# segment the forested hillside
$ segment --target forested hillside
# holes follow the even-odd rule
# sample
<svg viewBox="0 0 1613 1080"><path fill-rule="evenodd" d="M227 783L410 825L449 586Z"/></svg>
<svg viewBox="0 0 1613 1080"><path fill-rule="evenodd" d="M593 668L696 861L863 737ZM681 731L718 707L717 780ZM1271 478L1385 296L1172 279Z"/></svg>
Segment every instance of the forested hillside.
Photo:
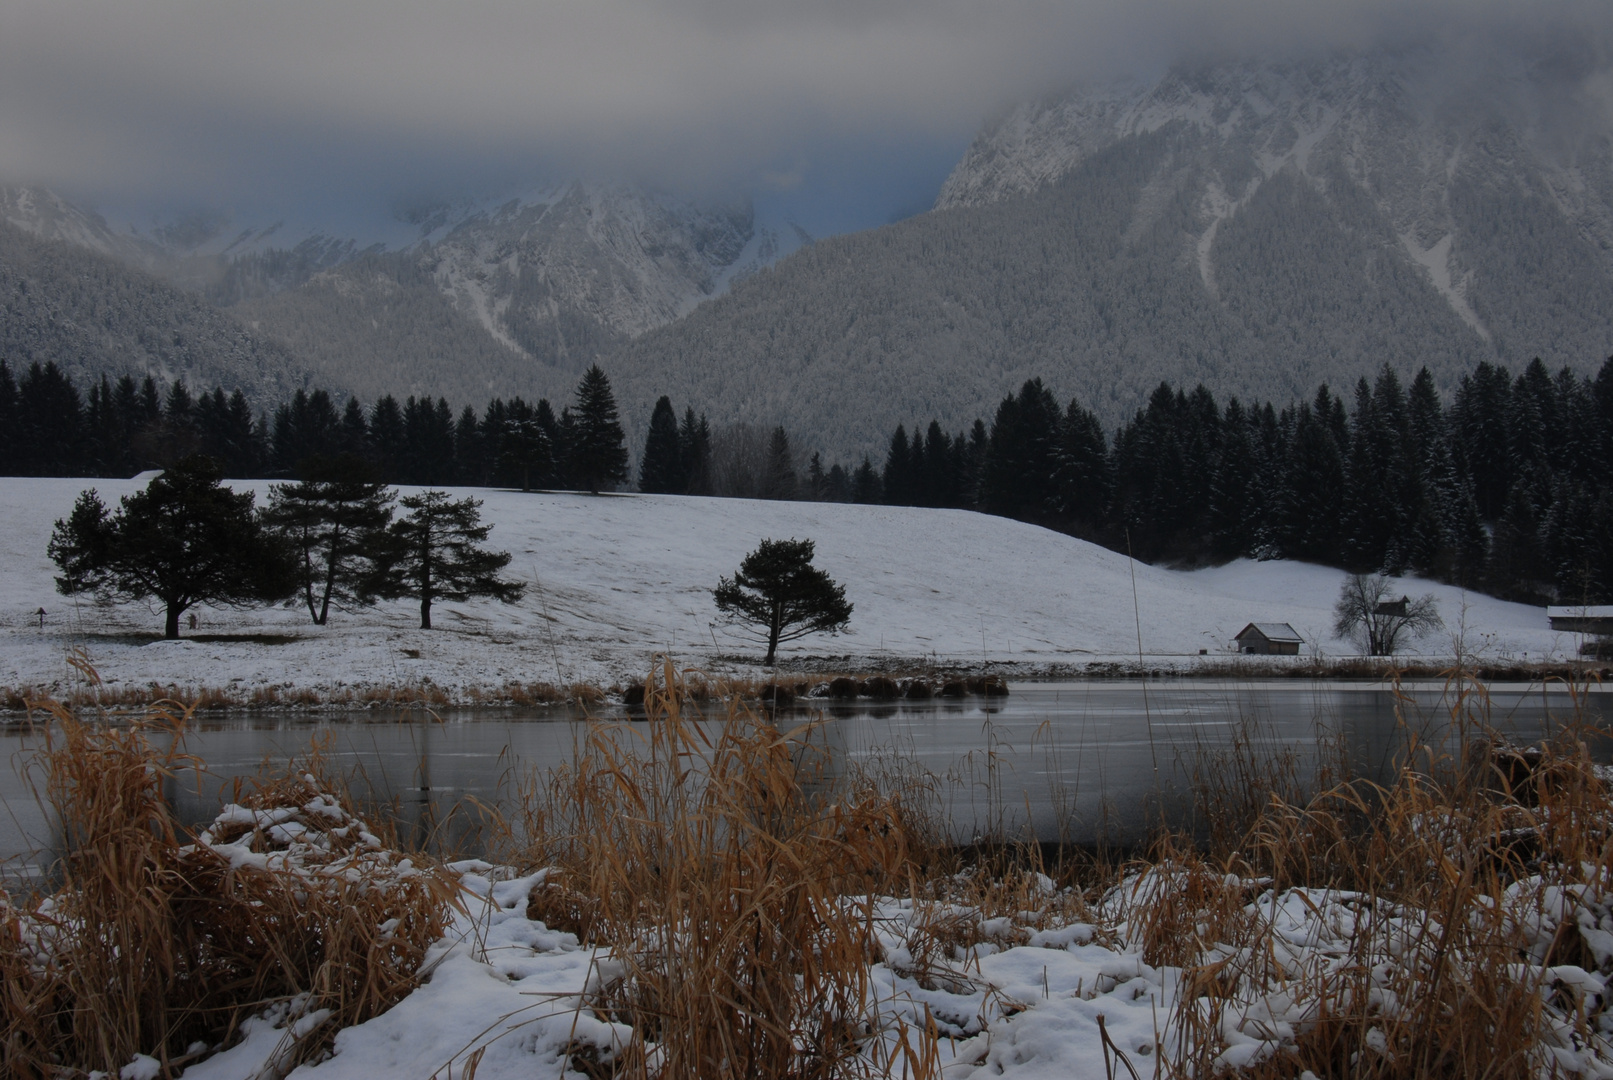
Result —
<svg viewBox="0 0 1613 1080"><path fill-rule="evenodd" d="M821 448L838 456L876 449L879 434L912 413L937 415L948 428L965 424L975 401L998 397L1036 374L1075 393L1112 428L1165 379L1248 397L1305 397L1318 381L1347 386L1387 362L1408 371L1427 365L1441 391L1475 362L1581 367L1613 352L1613 127L1597 93L1606 63L1566 42L1553 49L1472 57L1419 49L1334 56L1293 63L1256 62L1175 68L1158 81L1025 105L983 133L948 180L935 211L874 232L829 240L623 349L607 366L628 399L649 400L662 391L707 402L716 423L738 420L830 433Z"/></svg>
<svg viewBox="0 0 1613 1080"><path fill-rule="evenodd" d="M1204 383L1224 393L1281 400L1306 396L1319 381L1349 384L1383 365L1428 366L1442 389L1493 350L1442 298L1391 238L1367 236L1353 202L1325 196L1296 178L1276 178L1218 229L1218 292L1211 294L1192 253L1201 222L1195 182L1204 135L1177 125L1137 137L1092 156L1057 184L1024 198L927 214L876 231L823 241L619 352L608 367L627 400L650 400L657 392L708 403L714 421L741 419L819 433L824 451L847 456L876 448L895 423L916 413L935 415L950 429L968 423L980 406L1036 375L1066 388L1112 424L1141 403L1161 380ZM1583 363L1589 350L1557 362Z"/></svg>
<svg viewBox="0 0 1613 1080"><path fill-rule="evenodd" d="M182 291L108 257L64 243L42 241L0 221L0 356L20 370L33 363L55 363L64 374L87 385L105 372L185 379L194 385L220 385L244 391L249 398L264 405L284 399L309 383L308 367L294 351L251 330L197 296Z"/></svg>
<svg viewBox="0 0 1613 1080"><path fill-rule="evenodd" d="M499 393L531 394L536 387L551 385L549 365L534 361L490 334L475 317L462 311L437 287L429 260L416 253L378 253L365 256L313 275L293 289L265 290L228 308L230 314L288 344L321 373L321 385L344 386L367 398L396 391L479 401ZM275 269L269 260L251 264L266 274ZM585 325L580 332L598 334L598 328ZM567 368L564 382L575 378Z"/></svg>

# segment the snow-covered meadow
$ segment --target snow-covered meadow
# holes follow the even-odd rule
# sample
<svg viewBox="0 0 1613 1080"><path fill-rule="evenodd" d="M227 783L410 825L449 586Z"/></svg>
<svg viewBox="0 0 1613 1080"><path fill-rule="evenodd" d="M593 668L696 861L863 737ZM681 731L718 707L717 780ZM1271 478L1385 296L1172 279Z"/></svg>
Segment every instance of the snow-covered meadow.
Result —
<svg viewBox="0 0 1613 1080"><path fill-rule="evenodd" d="M763 538L811 538L817 544L817 564L844 586L854 610L848 635L808 637L782 649L783 662L841 657L840 667L870 669L929 660L948 665L1010 664L1020 674L1077 673L1088 663L1135 662L1140 648L1149 666L1187 665L1229 655L1233 636L1250 621L1288 622L1307 639L1307 652L1339 657L1357 650L1330 632L1341 572L1304 563L1241 561L1192 573L1159 568L1035 526L966 511L639 495L596 496L473 489L452 492L482 498L492 546L513 552L509 573L529 582L525 598L513 606L486 601L437 605L434 631L419 631L417 606L402 601L333 615L327 627L314 626L302 608L201 609L198 635L275 635L288 641L160 641L161 612L136 604L107 607L56 593L46 547L54 521L67 515L80 491L93 486L109 504L140 487L140 480L2 478L0 499L0 687L60 688L70 682L69 651L81 647L107 684L205 686L243 694L265 686L324 690L433 683L452 695L471 688L495 689L511 681L610 684L643 675L654 654L668 650L681 662L721 669L763 650L718 619L710 591ZM1452 656L1457 633L1467 651L1490 659L1567 657L1578 641L1550 630L1544 610L1409 580L1405 591L1436 594L1449 631L1411 644L1422 656ZM234 483L255 490L262 504L269 481Z"/></svg>

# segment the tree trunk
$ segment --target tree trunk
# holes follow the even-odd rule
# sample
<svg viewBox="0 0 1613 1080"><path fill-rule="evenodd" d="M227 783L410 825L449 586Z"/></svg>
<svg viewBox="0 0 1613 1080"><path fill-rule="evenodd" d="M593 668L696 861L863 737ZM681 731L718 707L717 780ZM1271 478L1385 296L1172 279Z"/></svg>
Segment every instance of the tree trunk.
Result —
<svg viewBox="0 0 1613 1080"><path fill-rule="evenodd" d="M775 660L775 656L782 629L781 614L776 605L769 629L768 651L764 660L764 666L772 666Z"/></svg>
<svg viewBox="0 0 1613 1080"><path fill-rule="evenodd" d="M166 608L165 629L164 635L165 639L173 640L180 638L179 627L179 620L182 609L177 603L169 603Z"/></svg>
<svg viewBox="0 0 1613 1080"><path fill-rule="evenodd" d="M432 629L431 622L431 600L429 595L422 597L421 606L421 629L428 630Z"/></svg>

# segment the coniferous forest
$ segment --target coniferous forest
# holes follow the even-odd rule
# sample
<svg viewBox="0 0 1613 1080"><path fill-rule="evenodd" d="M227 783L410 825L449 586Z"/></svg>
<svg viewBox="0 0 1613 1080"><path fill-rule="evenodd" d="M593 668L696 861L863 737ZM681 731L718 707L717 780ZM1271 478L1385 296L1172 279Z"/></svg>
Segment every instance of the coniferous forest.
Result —
<svg viewBox="0 0 1613 1080"><path fill-rule="evenodd" d="M1364 571L1411 572L1524 602L1613 603L1613 363L1611 358L1593 379L1533 362L1517 377L1498 365L1479 363L1445 402L1426 369L1406 383L1390 366L1342 394L1323 384L1309 400L1279 407L1160 384L1145 406L1111 436L1078 400L1064 404L1036 378L965 432L948 433L936 422L894 431L883 460L825 467L818 453L803 461L785 428L714 427L690 406L679 415L667 397L658 401L631 475L608 382L596 367L583 378L576 403L556 412L547 400L493 399L482 412L423 397L337 404L325 391L299 392L271 414L255 415L242 392L192 392L181 382L103 378L84 393L52 364L32 366L18 378L0 361L0 458L8 475L126 476L198 453L215 458L230 477L290 477L307 458L352 454L367 460L380 481L408 484L607 489L630 477L641 491L974 509L1042 524L1154 562L1198 566L1243 557L1296 559Z"/></svg>

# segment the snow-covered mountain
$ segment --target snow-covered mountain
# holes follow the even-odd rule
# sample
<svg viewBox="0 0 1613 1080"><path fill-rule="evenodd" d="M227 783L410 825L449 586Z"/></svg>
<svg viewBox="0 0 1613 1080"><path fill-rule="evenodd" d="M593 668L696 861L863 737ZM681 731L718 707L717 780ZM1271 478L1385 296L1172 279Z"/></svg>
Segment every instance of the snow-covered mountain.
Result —
<svg viewBox="0 0 1613 1080"><path fill-rule="evenodd" d="M823 241L678 321L620 346L611 375L639 396L665 392L708 408L714 419L788 425L832 456L881 455L897 423L939 421L958 432L1032 376L1117 424L1163 381L1282 404L1314 393L1319 381L1347 388L1389 363L1409 377L1425 364L1446 392L1480 361L1594 371L1613 350L1613 63L1579 42L1526 42L1501 48L1442 45L1316 57L1178 66L1147 82L1102 86L1020 106L982 132L947 180L934 210L884 228Z"/></svg>
<svg viewBox="0 0 1613 1080"><path fill-rule="evenodd" d="M1037 191L1062 179L1093 155L1141 135L1172 129L1196 133L1198 221L1192 250L1207 290L1216 293L1217 232L1227 219L1249 205L1265 183L1280 175L1295 177L1332 202L1361 200L1359 210L1394 237L1458 316L1487 340L1490 332L1467 295L1475 275L1501 268L1488 264L1480 232L1493 228L1495 205L1477 206L1484 195L1531 202L1598 257L1604 272L1613 272L1613 78L1592 52L1556 41L1547 47L1508 51L1424 47L1333 56L1299 63L1254 62L1174 68L1158 81L1118 83L1022 104L980 134L944 184L936 208L984 205ZM1137 210L1144 219L1151 203L1145 196Z"/></svg>
<svg viewBox="0 0 1613 1080"><path fill-rule="evenodd" d="M38 187L0 188L0 217L40 240L64 243L112 257L207 297L257 331L286 342L309 359L317 378L367 395L399 389L476 398L492 393L537 392L566 379L615 344L676 319L704 300L811 240L790 222L758 222L748 199L702 200L678 197L627 184L571 182L500 197L383 207L332 221L297 221L211 209L166 216L130 211L103 216Z"/></svg>

